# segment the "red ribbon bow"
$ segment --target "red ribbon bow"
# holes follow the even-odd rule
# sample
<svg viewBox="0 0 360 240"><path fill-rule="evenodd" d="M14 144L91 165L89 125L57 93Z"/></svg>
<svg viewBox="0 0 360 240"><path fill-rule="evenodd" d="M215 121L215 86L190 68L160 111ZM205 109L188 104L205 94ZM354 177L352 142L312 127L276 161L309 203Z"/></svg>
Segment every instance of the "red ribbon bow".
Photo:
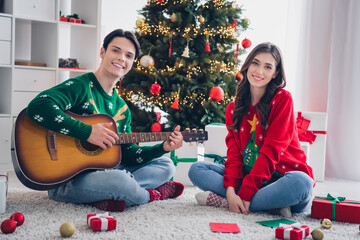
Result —
<svg viewBox="0 0 360 240"><path fill-rule="evenodd" d="M317 136L315 135L313 131L308 131L308 127L309 127L311 121L301 116L302 115L301 112L298 112L298 116L296 120L296 124L298 129L298 134L300 142L301 141L308 142L311 144L315 141Z"/></svg>

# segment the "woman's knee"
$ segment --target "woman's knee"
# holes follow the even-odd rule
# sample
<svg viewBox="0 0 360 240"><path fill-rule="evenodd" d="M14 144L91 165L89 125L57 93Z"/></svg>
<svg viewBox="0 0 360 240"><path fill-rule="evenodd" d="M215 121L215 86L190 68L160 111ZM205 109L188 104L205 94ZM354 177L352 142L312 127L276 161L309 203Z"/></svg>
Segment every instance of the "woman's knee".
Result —
<svg viewBox="0 0 360 240"><path fill-rule="evenodd" d="M285 175L288 179L290 185L295 186L296 186L297 190L300 191L307 192L312 190L314 184L314 180L307 174L301 171L290 171L292 172L287 172Z"/></svg>

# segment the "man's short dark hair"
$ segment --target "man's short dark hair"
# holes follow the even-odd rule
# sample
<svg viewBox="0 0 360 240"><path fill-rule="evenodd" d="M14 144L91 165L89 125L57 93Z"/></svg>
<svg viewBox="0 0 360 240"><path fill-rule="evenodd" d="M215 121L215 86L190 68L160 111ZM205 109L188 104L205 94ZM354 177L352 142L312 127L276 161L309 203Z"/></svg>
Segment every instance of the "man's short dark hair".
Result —
<svg viewBox="0 0 360 240"><path fill-rule="evenodd" d="M115 37L122 37L126 38L132 42L134 44L136 52L135 54L135 58L136 60L139 55L140 48L140 44L137 39L133 33L129 31L125 31L121 29L115 29L115 30L111 32L105 37L103 42L103 46L105 50L106 51L109 44Z"/></svg>

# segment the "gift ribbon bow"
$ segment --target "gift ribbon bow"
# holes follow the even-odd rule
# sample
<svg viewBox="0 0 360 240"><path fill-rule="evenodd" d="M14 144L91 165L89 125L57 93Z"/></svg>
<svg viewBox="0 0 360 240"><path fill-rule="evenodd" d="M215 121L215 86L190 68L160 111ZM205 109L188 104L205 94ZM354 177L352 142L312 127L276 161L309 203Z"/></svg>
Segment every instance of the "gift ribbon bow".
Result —
<svg viewBox="0 0 360 240"><path fill-rule="evenodd" d="M326 131L309 131L308 129L311 121L302 117L302 113L300 112L298 112L298 117L297 115L296 123L298 130L299 141L308 142L311 144L315 141L317 136L314 134L326 134Z"/></svg>
<svg viewBox="0 0 360 240"><path fill-rule="evenodd" d="M218 163L219 164L224 165L225 162L227 157L226 156L222 156L224 157L214 154L205 154L203 155L199 154L197 155L202 156L206 158L212 158L214 159L214 163Z"/></svg>
<svg viewBox="0 0 360 240"><path fill-rule="evenodd" d="M280 223L279 226L280 227L284 228L284 239L290 239L290 233L292 229L296 228L302 230L302 238L303 238L307 237L304 235L306 234L305 229L301 228L302 225L298 222L297 223L291 224L284 224Z"/></svg>
<svg viewBox="0 0 360 240"><path fill-rule="evenodd" d="M339 203L344 202L349 203L360 204L360 202L356 202L348 201L344 200L347 198L343 197L334 197L330 194L328 193L327 197L315 197L315 199L319 199L332 201L332 215L331 220L336 220L336 204Z"/></svg>
<svg viewBox="0 0 360 240"><path fill-rule="evenodd" d="M88 223L89 227L90 225L91 220L95 218L99 218L101 221L101 230L107 230L108 228L108 219L106 218L113 218L113 216L112 216L107 212L106 212L102 214L97 214L88 218Z"/></svg>

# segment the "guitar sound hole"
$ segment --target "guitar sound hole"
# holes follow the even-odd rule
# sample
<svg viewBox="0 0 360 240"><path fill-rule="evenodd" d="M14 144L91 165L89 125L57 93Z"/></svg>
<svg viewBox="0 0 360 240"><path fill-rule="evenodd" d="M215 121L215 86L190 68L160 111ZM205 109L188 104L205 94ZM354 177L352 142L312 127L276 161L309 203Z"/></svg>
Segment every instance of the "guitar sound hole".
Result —
<svg viewBox="0 0 360 240"><path fill-rule="evenodd" d="M79 142L81 143L82 148L88 151L95 151L99 149L100 147L90 143L86 141L85 142L83 141Z"/></svg>
<svg viewBox="0 0 360 240"><path fill-rule="evenodd" d="M94 156L100 154L103 150L102 148L96 145L90 143L86 141L81 141L77 139L75 139L76 145L80 152L81 152L86 155L90 156Z"/></svg>

